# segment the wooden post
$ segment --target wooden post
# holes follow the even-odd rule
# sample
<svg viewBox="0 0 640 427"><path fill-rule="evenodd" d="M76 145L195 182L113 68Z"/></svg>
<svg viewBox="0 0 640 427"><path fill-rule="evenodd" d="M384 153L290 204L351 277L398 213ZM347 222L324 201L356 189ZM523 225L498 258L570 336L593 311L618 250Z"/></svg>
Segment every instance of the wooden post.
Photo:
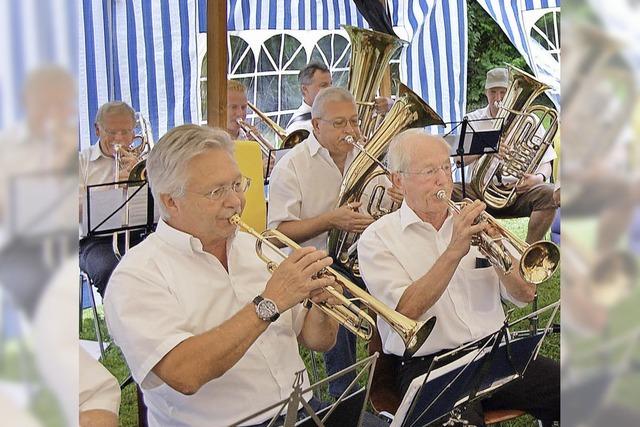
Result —
<svg viewBox="0 0 640 427"><path fill-rule="evenodd" d="M227 114L226 110L227 100L227 39L227 0L207 0L207 112L207 119L208 125L226 129Z"/></svg>

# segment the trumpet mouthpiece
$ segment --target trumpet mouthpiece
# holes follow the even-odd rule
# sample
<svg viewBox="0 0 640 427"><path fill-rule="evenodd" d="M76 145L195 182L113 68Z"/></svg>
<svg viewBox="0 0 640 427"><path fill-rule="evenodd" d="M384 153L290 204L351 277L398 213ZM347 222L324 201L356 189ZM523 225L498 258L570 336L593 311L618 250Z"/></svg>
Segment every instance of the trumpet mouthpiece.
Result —
<svg viewBox="0 0 640 427"><path fill-rule="evenodd" d="M446 192L445 190L441 189L436 192L436 198L440 200L444 200L447 197Z"/></svg>
<svg viewBox="0 0 640 427"><path fill-rule="evenodd" d="M241 219L239 214L234 214L229 218L229 222L234 225L238 225L240 223Z"/></svg>

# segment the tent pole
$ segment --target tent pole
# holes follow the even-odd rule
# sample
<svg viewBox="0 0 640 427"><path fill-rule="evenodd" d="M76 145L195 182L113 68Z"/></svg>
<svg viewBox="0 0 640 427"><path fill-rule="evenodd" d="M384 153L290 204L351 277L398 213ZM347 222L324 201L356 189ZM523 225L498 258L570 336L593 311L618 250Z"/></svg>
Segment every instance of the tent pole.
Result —
<svg viewBox="0 0 640 427"><path fill-rule="evenodd" d="M208 125L226 129L226 115L227 95L226 91L227 83L227 1L213 0L207 0L207 112L207 121Z"/></svg>

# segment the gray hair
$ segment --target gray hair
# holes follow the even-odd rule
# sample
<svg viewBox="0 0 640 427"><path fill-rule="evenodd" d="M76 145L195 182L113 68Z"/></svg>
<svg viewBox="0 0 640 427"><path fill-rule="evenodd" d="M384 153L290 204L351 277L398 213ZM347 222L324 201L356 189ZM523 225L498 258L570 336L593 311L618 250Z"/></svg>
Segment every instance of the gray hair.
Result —
<svg viewBox="0 0 640 427"><path fill-rule="evenodd" d="M169 216L160 198L160 194L167 194L174 198L181 197L185 194L185 190L188 165L191 159L208 150L217 149L223 149L233 155L234 149L233 141L227 132L221 129L191 124L186 124L174 128L165 134L155 145L147 158L146 167L149 183L155 202L159 207L162 218L166 220Z"/></svg>
<svg viewBox="0 0 640 427"><path fill-rule="evenodd" d="M135 124L135 111L127 103L120 101L112 101L104 104L100 107L96 115L95 122L99 127L102 127L104 123L104 119L106 115L116 114L129 115Z"/></svg>
<svg viewBox="0 0 640 427"><path fill-rule="evenodd" d="M311 112L312 118L322 118L326 113L326 104L330 102L350 102L356 105L355 100L352 94L344 88L336 87L328 87L320 90L313 103Z"/></svg>
<svg viewBox="0 0 640 427"><path fill-rule="evenodd" d="M325 64L317 62L311 62L304 67L298 74L298 81L300 85L309 85L313 83L313 77L316 71L325 72L330 72L329 68Z"/></svg>
<svg viewBox="0 0 640 427"><path fill-rule="evenodd" d="M443 139L436 135L433 135L427 132L422 128L412 128L404 131L394 137L390 143L388 150L386 159L387 165L392 172L405 172L409 169L413 155L412 151L407 147L408 141L412 140L415 137L419 136L430 139L434 139L442 144L446 149L448 153L450 149L447 143Z"/></svg>

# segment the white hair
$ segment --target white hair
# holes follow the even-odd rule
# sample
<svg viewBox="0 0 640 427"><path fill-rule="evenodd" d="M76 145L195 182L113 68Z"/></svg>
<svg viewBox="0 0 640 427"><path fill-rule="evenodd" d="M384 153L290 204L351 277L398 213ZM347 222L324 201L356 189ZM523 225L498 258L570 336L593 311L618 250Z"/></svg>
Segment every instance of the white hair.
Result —
<svg viewBox="0 0 640 427"><path fill-rule="evenodd" d="M447 143L439 136L430 134L421 128L412 128L404 131L394 137L393 138L389 146L386 159L387 165L392 172L405 172L409 169L413 155L412 150L407 146L408 142L416 137L421 136L421 137L434 140L442 144L446 149L448 153L450 149Z"/></svg>
<svg viewBox="0 0 640 427"><path fill-rule="evenodd" d="M313 103L311 114L312 118L322 118L326 113L326 104L332 102L352 102L355 106L355 100L352 94L344 88L336 87L328 87L319 91Z"/></svg>
<svg viewBox="0 0 640 427"><path fill-rule="evenodd" d="M234 144L227 132L220 129L192 124L186 124L174 128L165 134L155 145L147 158L146 167L149 184L156 204L158 204L162 219L167 220L169 215L160 199L160 194L167 194L175 198L183 196L185 192L188 165L191 159L208 150L223 149L233 155L234 149Z"/></svg>

